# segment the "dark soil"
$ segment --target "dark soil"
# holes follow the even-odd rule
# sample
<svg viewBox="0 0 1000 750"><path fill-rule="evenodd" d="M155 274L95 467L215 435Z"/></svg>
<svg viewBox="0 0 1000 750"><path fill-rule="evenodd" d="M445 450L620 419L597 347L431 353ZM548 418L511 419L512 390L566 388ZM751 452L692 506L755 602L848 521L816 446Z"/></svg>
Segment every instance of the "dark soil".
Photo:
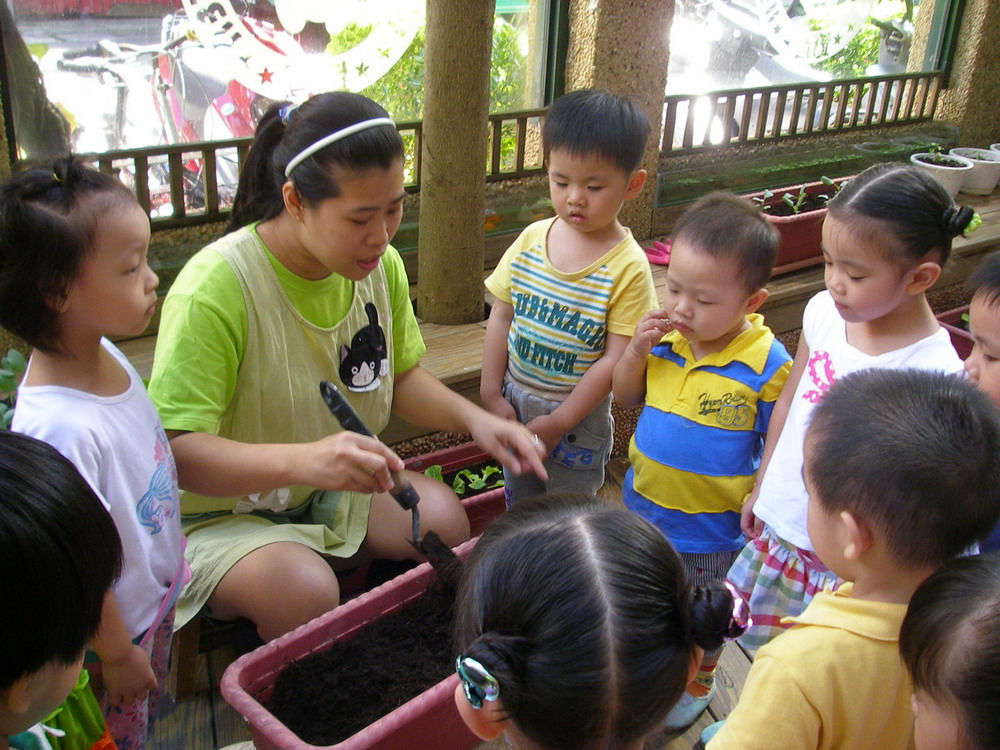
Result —
<svg viewBox="0 0 1000 750"><path fill-rule="evenodd" d="M942 154L930 154L913 157L918 161L931 165L943 167L961 168L966 165L958 160Z"/></svg>
<svg viewBox="0 0 1000 750"><path fill-rule="evenodd" d="M411 606L366 625L354 638L289 664L277 678L268 710L308 744L323 746L341 742L448 676L453 656L451 634L453 602L437 587L433 586Z"/></svg>
<svg viewBox="0 0 1000 750"><path fill-rule="evenodd" d="M788 204L781 200L776 203L770 203L766 209L766 213L772 216L789 216L808 212L824 208L826 207L826 200L811 196L805 199L796 213ZM830 188L830 196L831 198L835 188ZM793 199L798 197L793 194Z"/></svg>

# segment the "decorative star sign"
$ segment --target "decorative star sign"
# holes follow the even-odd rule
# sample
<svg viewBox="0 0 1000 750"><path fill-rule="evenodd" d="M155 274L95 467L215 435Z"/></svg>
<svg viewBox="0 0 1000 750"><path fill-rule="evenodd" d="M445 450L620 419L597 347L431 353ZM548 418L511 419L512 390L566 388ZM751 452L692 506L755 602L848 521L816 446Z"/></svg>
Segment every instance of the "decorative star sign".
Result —
<svg viewBox="0 0 1000 750"><path fill-rule="evenodd" d="M232 0L182 0L198 39L207 47L228 57L236 80L254 92L275 100L300 101L315 93L331 90L359 91L371 85L387 73L409 47L415 35L423 26L424 0L273 0L281 29L255 19L245 19L233 9ZM352 23L371 30L363 40L350 49L338 54L305 52L293 35L302 31L306 22L323 23L330 35L338 33Z"/></svg>

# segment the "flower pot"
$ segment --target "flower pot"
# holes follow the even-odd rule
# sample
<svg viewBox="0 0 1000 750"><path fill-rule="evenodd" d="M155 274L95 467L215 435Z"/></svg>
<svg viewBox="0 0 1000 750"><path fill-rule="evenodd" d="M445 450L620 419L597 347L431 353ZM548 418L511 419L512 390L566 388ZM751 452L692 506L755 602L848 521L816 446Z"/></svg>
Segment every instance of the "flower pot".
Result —
<svg viewBox="0 0 1000 750"><path fill-rule="evenodd" d="M940 313L935 316L941 326L947 330L950 336L952 344L961 359L965 360L971 353L974 345L971 335L963 326L961 318L963 314L967 314L970 306L966 305L961 307Z"/></svg>
<svg viewBox="0 0 1000 750"><path fill-rule="evenodd" d="M1000 152L1000 143L994 143L990 145L990 149L994 151Z"/></svg>
<svg viewBox="0 0 1000 750"><path fill-rule="evenodd" d="M822 223L828 210L824 207L787 216L772 215L767 209L781 205L783 195L787 193L797 196L803 187L810 198L824 194L832 197L834 189L819 181L774 190L771 197L764 199L762 207L768 220L779 230L780 243L774 269L771 275L777 275L822 263L821 240ZM751 199L763 199L765 194L761 192L748 195ZM839 184L851 178L845 177L834 180Z"/></svg>
<svg viewBox="0 0 1000 750"><path fill-rule="evenodd" d="M425 563L410 571L240 658L225 671L220 686L223 697L248 720L255 747L259 750L304 750L315 747L303 741L270 713L263 704L269 700L278 674L291 662L353 637L368 623L413 603L437 577L429 564ZM457 677L450 675L443 680L346 740L328 747L338 750L409 750L415 746L432 747L441 750L469 750L480 741L468 730L458 714L453 698ZM473 539L455 549L461 558L466 558L477 540Z"/></svg>
<svg viewBox="0 0 1000 750"><path fill-rule="evenodd" d="M948 193L954 198L961 187L967 172L973 168L972 162L960 156L944 156L940 154L933 154L926 152L922 152L911 155L910 162L933 176L943 185ZM953 165L932 163L924 160L927 159L950 160L958 163Z"/></svg>
<svg viewBox="0 0 1000 750"><path fill-rule="evenodd" d="M1000 179L1000 152L989 149L960 147L951 149L948 154L962 157L968 160L973 164L973 168L966 172L960 191L966 193L977 195L989 195L994 189Z"/></svg>

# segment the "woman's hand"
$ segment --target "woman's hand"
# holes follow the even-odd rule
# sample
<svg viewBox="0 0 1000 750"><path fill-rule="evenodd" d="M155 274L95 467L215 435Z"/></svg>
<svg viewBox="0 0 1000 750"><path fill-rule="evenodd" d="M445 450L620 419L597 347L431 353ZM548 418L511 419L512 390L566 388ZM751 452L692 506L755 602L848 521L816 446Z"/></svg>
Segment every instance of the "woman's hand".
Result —
<svg viewBox="0 0 1000 750"><path fill-rule="evenodd" d="M102 676L109 703L115 706L131 704L146 697L149 691L157 689L157 681L151 666L148 654L137 645L129 643L127 647L109 658L102 658Z"/></svg>
<svg viewBox="0 0 1000 750"><path fill-rule="evenodd" d="M403 471L404 463L390 448L374 438L347 431L343 431L310 443L292 446L298 456L292 471L293 483L311 486L321 490L350 491L369 493L386 492L394 486L389 472Z"/></svg>
<svg viewBox="0 0 1000 750"><path fill-rule="evenodd" d="M548 453L543 442L526 427L516 422L503 419L483 409L470 405L470 412L467 418L467 427L476 443L505 467L517 475L532 472L545 481L548 477L542 462Z"/></svg>

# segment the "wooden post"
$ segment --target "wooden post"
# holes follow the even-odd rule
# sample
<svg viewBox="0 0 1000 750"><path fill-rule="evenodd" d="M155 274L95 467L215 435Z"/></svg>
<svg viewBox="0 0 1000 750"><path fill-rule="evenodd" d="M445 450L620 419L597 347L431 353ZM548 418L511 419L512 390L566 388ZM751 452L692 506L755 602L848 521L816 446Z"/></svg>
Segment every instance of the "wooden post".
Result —
<svg viewBox="0 0 1000 750"><path fill-rule="evenodd" d="M485 173L491 47L495 0L428 0L426 14L425 81L420 198L417 311L422 320L453 325L483 320Z"/></svg>

